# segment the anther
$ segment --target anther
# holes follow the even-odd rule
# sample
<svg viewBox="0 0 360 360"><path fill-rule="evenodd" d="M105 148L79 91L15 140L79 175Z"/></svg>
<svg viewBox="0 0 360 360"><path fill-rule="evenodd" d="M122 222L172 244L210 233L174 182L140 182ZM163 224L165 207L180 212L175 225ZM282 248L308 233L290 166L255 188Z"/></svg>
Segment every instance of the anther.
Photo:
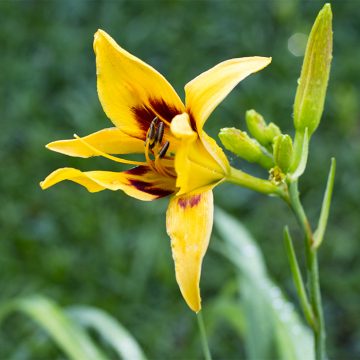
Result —
<svg viewBox="0 0 360 360"><path fill-rule="evenodd" d="M154 140L156 133L156 131L154 123L152 122L150 125L149 130L147 135L147 139L152 140Z"/></svg>
<svg viewBox="0 0 360 360"><path fill-rule="evenodd" d="M162 148L161 149L158 154L160 158L163 158L165 156L170 144L169 141L166 141Z"/></svg>
<svg viewBox="0 0 360 360"><path fill-rule="evenodd" d="M156 144L157 130L156 128L159 120L157 116L151 121L148 131L147 136L147 140L149 140L149 148L152 149L155 145Z"/></svg>
<svg viewBox="0 0 360 360"><path fill-rule="evenodd" d="M162 122L160 122L158 126L157 131L155 137L155 142L159 144L161 144L163 138L164 132L164 123Z"/></svg>

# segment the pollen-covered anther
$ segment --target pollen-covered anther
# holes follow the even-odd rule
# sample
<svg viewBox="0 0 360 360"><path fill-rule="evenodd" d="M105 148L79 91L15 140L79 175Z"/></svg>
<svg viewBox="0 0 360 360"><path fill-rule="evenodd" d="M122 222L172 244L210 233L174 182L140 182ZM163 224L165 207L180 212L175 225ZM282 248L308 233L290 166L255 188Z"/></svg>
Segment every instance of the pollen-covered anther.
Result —
<svg viewBox="0 0 360 360"><path fill-rule="evenodd" d="M155 143L161 144L163 138L164 132L164 123L162 122L160 122L157 129L155 136Z"/></svg>
<svg viewBox="0 0 360 360"><path fill-rule="evenodd" d="M155 145L156 144L157 132L158 117L155 117L150 124L149 128L147 133L146 140L145 144L149 143L149 146L151 150Z"/></svg>
<svg viewBox="0 0 360 360"><path fill-rule="evenodd" d="M164 145L162 147L158 154L160 158L163 158L165 156L170 144L169 141L166 141Z"/></svg>

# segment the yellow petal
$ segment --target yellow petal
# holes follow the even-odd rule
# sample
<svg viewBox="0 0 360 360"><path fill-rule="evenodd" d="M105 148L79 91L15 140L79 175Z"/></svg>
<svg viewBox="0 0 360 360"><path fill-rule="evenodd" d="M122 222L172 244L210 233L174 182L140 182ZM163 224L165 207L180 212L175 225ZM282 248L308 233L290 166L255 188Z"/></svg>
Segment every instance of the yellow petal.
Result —
<svg viewBox="0 0 360 360"><path fill-rule="evenodd" d="M201 302L199 285L201 272L202 261L208 247L213 221L213 195L211 190L203 193L192 195L186 195L172 198L169 204L166 221L167 231L171 239L172 254L175 264L176 279L180 288L182 294L189 307L196 312L200 311L201 307Z"/></svg>
<svg viewBox="0 0 360 360"><path fill-rule="evenodd" d="M117 127L127 133L135 136L144 138L144 134L147 130L151 121L157 116L161 119L170 122L175 115L183 112L184 106L176 92L163 76L150 66L123 49L104 31L98 30L95 35L94 44L94 48L96 55L97 79L97 84L99 99L106 114Z"/></svg>
<svg viewBox="0 0 360 360"><path fill-rule="evenodd" d="M179 189L177 195L202 191L210 190L224 180L226 175L221 167L213 158L204 147L199 139L193 142L189 141L180 146L175 156L175 168L177 175L176 185Z"/></svg>
<svg viewBox="0 0 360 360"><path fill-rule="evenodd" d="M207 71L201 74L191 81L185 86L186 102L186 107L195 119L198 131L200 131L208 117L217 106L231 91L238 83L252 73L259 71L271 62L271 58L259 57L245 57L225 61L219 64Z"/></svg>
<svg viewBox="0 0 360 360"><path fill-rule="evenodd" d="M179 189L177 195L196 192L205 191L211 189L219 183L224 180L229 170L230 166L226 157L216 142L202 131L200 136L191 128L189 115L185 113L175 117L171 125L171 130L174 136L180 140L180 144L175 155L175 168L177 175L177 180L176 184Z"/></svg>
<svg viewBox="0 0 360 360"><path fill-rule="evenodd" d="M128 195L144 201L150 201L172 194L175 190L175 180L168 177L164 177L153 171L147 166L139 166L127 171L121 172L99 171L94 171L82 172L79 170L71 168L62 168L55 171L48 176L44 181L40 183L42 189L46 189L63 180L70 180L86 187L90 192L94 192L106 189L115 191L122 190Z"/></svg>
<svg viewBox="0 0 360 360"><path fill-rule="evenodd" d="M91 134L82 138L83 141L76 139L55 141L46 145L47 148L54 151L71 156L81 157L85 158L98 155L99 153L94 151L91 147L87 146L86 143L99 150L104 153L111 154L144 153L144 141L140 139L128 135L119 129L115 128L107 128Z"/></svg>

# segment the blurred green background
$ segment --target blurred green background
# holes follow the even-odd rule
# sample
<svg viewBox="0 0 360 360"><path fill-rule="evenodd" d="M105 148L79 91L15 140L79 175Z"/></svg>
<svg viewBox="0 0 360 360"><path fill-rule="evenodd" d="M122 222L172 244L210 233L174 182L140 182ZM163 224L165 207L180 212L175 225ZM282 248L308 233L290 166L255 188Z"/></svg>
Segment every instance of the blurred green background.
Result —
<svg viewBox="0 0 360 360"><path fill-rule="evenodd" d="M183 96L183 85L203 71L223 60L234 57L260 55L273 57L272 65L242 82L212 115L206 126L208 132L215 136L221 127L230 126L245 128L244 112L252 107L292 135L292 105L302 60L304 34L308 34L315 18L324 2L275 0L253 1L15 1L2 0L0 4L0 167L0 300L5 301L17 296L38 293L49 296L61 305L84 304L100 307L115 317L134 335L150 359L189 359L202 357L195 318L181 298L175 279L169 243L165 230L166 199L145 204L122 194L108 191L92 194L72 183L63 183L45 192L37 184L54 169L64 166L78 167L83 170L118 169L118 165L104 159L76 159L47 151L43 146L52 140L71 138L73 133L84 135L111 125L102 110L97 98L94 56L92 48L93 34L99 28L106 30L126 49L158 69ZM312 142L308 168L301 181L301 189L305 207L316 223L331 157L335 155L338 165L332 212L326 237L320 253L321 278L330 358L351 359L360 357L360 253L359 249L360 227L360 102L359 95L360 73L360 14L358 1L337 1L332 3L334 18L334 58L324 116ZM279 200L223 184L215 190L215 203L238 217L258 240L273 278L296 304L296 299L282 241L282 228L285 223L291 225L301 254L301 235L289 210ZM0 333L0 359L38 359L63 358L58 349L42 334L32 337L34 328L24 317L14 316L7 320ZM218 240L214 235L204 263L202 281L204 310L220 297L235 277L233 266L214 250ZM243 344L222 321L209 338L216 358L229 359L244 356ZM266 176L254 167L233 162L255 174Z"/></svg>

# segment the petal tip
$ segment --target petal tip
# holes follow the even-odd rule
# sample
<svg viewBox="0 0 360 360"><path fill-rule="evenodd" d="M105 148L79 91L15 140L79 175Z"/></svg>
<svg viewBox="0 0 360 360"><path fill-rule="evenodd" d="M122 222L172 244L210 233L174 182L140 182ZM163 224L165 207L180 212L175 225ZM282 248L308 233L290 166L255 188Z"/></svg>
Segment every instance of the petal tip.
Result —
<svg viewBox="0 0 360 360"><path fill-rule="evenodd" d="M100 29L99 29L95 32L94 37L93 48L95 53L96 53L96 49L98 44L101 40L101 39L105 39L109 37L110 37L104 30Z"/></svg>

